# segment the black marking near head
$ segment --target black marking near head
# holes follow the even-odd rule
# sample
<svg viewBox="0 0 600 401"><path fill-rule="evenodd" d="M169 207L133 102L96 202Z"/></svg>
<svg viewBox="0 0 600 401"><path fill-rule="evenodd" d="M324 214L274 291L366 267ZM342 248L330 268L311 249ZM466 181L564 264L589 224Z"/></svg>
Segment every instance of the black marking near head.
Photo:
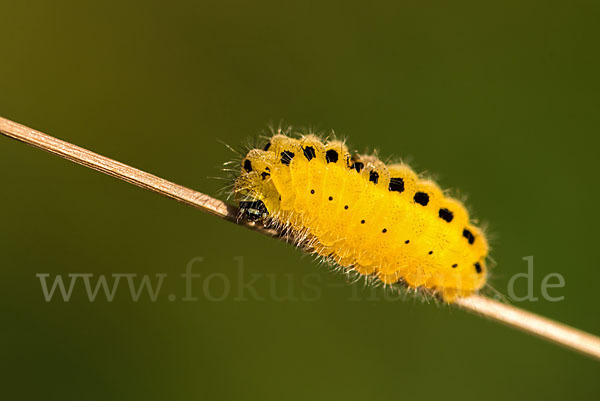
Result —
<svg viewBox="0 0 600 401"><path fill-rule="evenodd" d="M268 212L264 204L260 199L255 201L243 201L239 203L240 214L249 221L257 221L267 216Z"/></svg>
<svg viewBox="0 0 600 401"><path fill-rule="evenodd" d="M264 146L263 150L265 151L268 151L271 146L271 142L269 142Z"/></svg>
<svg viewBox="0 0 600 401"><path fill-rule="evenodd" d="M261 175L262 179L265 180L267 176L270 176L270 174L266 172L262 172Z"/></svg>
<svg viewBox="0 0 600 401"><path fill-rule="evenodd" d="M295 155L293 152L287 151L285 151L281 153L281 163L285 165L289 165L291 161Z"/></svg>
<svg viewBox="0 0 600 401"><path fill-rule="evenodd" d="M369 175L369 181L373 182L373 183L377 184L379 179L379 174L375 171L371 171Z"/></svg>
<svg viewBox="0 0 600 401"><path fill-rule="evenodd" d="M252 171L252 167L251 162L249 159L246 159L243 164L243 168L248 172L250 172Z"/></svg>
<svg viewBox="0 0 600 401"><path fill-rule="evenodd" d="M359 172L364 168L364 163L363 163L359 161L355 161L352 166L351 168L355 169L358 173Z"/></svg>
<svg viewBox="0 0 600 401"><path fill-rule="evenodd" d="M403 192L405 188L403 179L399 177L393 177L395 178L390 178L389 187L388 186L389 191L395 191L401 193Z"/></svg>
<svg viewBox="0 0 600 401"><path fill-rule="evenodd" d="M453 219L453 214L449 209L443 208L439 210L439 217L447 222L451 222Z"/></svg>
<svg viewBox="0 0 600 401"><path fill-rule="evenodd" d="M477 261L474 265L476 271L479 275L482 271L482 268L480 263L478 262Z"/></svg>
<svg viewBox="0 0 600 401"><path fill-rule="evenodd" d="M418 192L414 195L414 199L415 203L417 203L423 206L426 206L429 202L429 196L427 193L423 192Z"/></svg>
<svg viewBox="0 0 600 401"><path fill-rule="evenodd" d="M326 151L326 159L327 163L336 163L338 160L339 156L337 151L333 149L329 149L331 150Z"/></svg>
<svg viewBox="0 0 600 401"><path fill-rule="evenodd" d="M307 147L303 149L304 156L305 156L308 161L309 161L316 157L316 155L314 147L310 146L307 146Z"/></svg>
<svg viewBox="0 0 600 401"><path fill-rule="evenodd" d="M472 232L469 230L465 228L463 231L463 237L465 237L468 241L469 244L473 244L475 240L475 238Z"/></svg>

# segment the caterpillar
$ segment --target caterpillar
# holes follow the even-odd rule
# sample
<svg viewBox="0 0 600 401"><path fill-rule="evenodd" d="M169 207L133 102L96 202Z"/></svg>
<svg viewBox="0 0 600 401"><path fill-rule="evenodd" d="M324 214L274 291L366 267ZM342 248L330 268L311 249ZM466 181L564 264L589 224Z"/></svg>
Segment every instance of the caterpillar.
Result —
<svg viewBox="0 0 600 401"><path fill-rule="evenodd" d="M242 160L239 174L233 184L233 192L239 205L240 217L275 228L278 232L291 238L296 245L323 258L335 266L387 285L397 285L439 298L448 303L478 291L486 284L488 273L486 263L488 243L482 230L473 224L465 207L460 201L446 196L434 181L420 178L407 164L386 164L373 155L351 154L342 140L324 140L313 134L301 135L294 139L289 133L278 130L263 147L249 150Z"/></svg>

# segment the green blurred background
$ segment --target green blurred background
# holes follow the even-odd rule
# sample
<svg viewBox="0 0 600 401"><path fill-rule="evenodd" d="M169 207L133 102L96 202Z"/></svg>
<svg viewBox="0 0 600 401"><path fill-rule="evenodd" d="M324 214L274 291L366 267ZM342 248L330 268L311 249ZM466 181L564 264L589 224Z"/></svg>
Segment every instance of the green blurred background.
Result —
<svg viewBox="0 0 600 401"><path fill-rule="evenodd" d="M534 255L534 295L541 299L516 305L600 334L597 291L600 274L598 258L598 143L600 78L598 3L594 1L417 2L303 2L5 1L0 5L0 115L211 195L217 195L225 183L209 177L222 176L221 164L234 156L220 141L239 147L264 131L270 121L335 130L356 150L379 149L381 155L407 157L416 170L434 173L443 187L459 188L478 217L488 223L493 237L493 286L505 295L510 276L527 270L523 257ZM5 399L246 399L250 400L489 399L597 399L600 369L595 361L456 309L415 302L386 302L380 289L374 293L321 266L292 247L6 138L0 138L1 222L1 393ZM70 273L168 275L155 303L145 294L135 303L123 281L112 303L101 294L90 303L80 280L69 302L44 300L37 273L65 276ZM255 289L265 300L236 301L238 273L235 257L243 257L245 281L258 274ZM539 289L545 274L562 273L567 285L550 293L565 298L561 303L543 300ZM183 302L185 265L196 256L205 258L193 268L201 277L192 281L197 302ZM221 272L231 285L229 297L215 303L203 295L205 289L219 296L225 289ZM278 295L308 293L311 299L280 301L270 292L274 287ZM516 293L525 293L525 281L520 281Z"/></svg>

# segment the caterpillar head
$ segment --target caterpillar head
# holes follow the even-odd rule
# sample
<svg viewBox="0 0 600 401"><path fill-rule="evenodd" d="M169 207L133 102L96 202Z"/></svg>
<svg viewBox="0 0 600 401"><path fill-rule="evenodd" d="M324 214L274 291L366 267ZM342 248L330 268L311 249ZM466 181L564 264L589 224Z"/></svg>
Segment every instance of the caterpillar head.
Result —
<svg viewBox="0 0 600 401"><path fill-rule="evenodd" d="M269 211L274 209L274 203L279 199L279 195L271 180L272 152L269 152L257 149L251 149L241 162L241 171L239 177L235 180L234 189L235 198L239 205L240 217L252 221L257 221L265 219L269 215Z"/></svg>

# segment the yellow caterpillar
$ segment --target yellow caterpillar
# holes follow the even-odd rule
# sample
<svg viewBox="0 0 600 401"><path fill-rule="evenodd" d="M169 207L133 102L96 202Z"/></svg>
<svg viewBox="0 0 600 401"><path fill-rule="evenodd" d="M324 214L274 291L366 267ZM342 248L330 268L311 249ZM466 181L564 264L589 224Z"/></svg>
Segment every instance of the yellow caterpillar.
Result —
<svg viewBox="0 0 600 401"><path fill-rule="evenodd" d="M374 277L386 284L399 284L442 297L448 303L459 297L468 296L485 286L487 274L486 263L488 244L482 231L470 223L468 213L460 201L445 196L439 187L433 181L421 179L405 164L387 165L372 155L351 155L343 142L337 141L322 142L316 135L304 135L297 139L279 133L273 136L263 149L251 149L242 160L241 173L234 183L234 192L239 203L241 216L252 221L260 220L291 236L298 245L327 259L349 270Z"/></svg>

